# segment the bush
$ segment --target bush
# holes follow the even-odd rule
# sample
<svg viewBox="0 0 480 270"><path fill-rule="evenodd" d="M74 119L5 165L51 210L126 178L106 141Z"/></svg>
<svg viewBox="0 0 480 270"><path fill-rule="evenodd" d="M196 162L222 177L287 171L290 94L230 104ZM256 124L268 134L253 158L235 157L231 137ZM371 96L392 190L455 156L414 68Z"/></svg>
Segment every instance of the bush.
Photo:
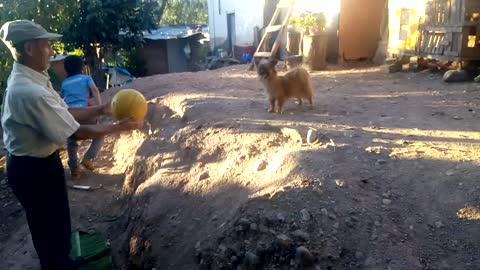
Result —
<svg viewBox="0 0 480 270"><path fill-rule="evenodd" d="M123 57L125 65L125 67L133 76L137 77L141 77L145 76L146 72L145 63L146 65L145 59L144 59L140 49L138 48L134 48L129 51L122 50L122 51L118 53Z"/></svg>
<svg viewBox="0 0 480 270"><path fill-rule="evenodd" d="M304 29L315 28L322 30L324 30L326 26L326 17L324 13L320 13L306 12L307 13L303 13L299 16L291 18L291 24L295 24Z"/></svg>

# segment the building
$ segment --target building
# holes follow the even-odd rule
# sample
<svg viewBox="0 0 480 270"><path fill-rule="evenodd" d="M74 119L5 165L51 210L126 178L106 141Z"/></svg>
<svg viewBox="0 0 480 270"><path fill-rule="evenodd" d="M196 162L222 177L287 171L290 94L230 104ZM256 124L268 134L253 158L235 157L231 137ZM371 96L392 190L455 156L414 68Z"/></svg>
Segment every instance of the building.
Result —
<svg viewBox="0 0 480 270"><path fill-rule="evenodd" d="M386 0L297 0L293 14L295 16L307 11L316 12L324 12L327 18L327 29L329 41L328 55L333 55L334 60L339 57L345 60L351 60L367 58L372 58L375 54L381 34L380 27L385 10ZM279 0L245 0L241 1L231 0L209 0L209 16L211 49L223 48L233 52L235 45L257 45L259 36L256 32L257 28L261 33L268 24Z"/></svg>
<svg viewBox="0 0 480 270"><path fill-rule="evenodd" d="M296 0L294 16L304 11L324 12L329 20L328 35L328 58L336 58L342 61L365 59L373 59L380 63L387 57L406 55L418 55L440 59L457 60L480 60L480 0ZM211 44L211 50L221 48L233 53L236 45L258 45L258 40L260 36L257 31L261 33L269 22L275 8L279 0L209 0L209 17Z"/></svg>
<svg viewBox="0 0 480 270"><path fill-rule="evenodd" d="M208 41L208 26L166 26L144 33L145 44L141 50L141 54L145 63L145 76L157 74L192 71L196 71L196 67L192 64L204 56L201 55L203 44Z"/></svg>

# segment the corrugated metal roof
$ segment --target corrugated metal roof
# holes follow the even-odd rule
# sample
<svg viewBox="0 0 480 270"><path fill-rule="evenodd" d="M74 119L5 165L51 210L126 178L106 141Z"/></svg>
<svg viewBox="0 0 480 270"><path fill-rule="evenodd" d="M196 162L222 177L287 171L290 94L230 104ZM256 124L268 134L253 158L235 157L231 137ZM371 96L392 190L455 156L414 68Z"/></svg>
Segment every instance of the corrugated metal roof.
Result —
<svg viewBox="0 0 480 270"><path fill-rule="evenodd" d="M166 26L155 29L148 32L144 32L144 39L155 40L161 40L174 39L187 38L194 35L208 33L208 26L200 26L196 27L188 26Z"/></svg>

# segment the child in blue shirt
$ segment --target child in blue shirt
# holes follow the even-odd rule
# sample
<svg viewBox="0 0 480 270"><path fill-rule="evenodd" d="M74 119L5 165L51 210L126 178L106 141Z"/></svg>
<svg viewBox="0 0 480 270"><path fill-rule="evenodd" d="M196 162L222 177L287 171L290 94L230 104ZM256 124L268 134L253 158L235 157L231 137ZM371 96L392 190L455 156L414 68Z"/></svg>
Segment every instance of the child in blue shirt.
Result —
<svg viewBox="0 0 480 270"><path fill-rule="evenodd" d="M87 107L92 105L90 97L93 96L95 104L102 104L100 93L93 80L90 76L82 74L83 65L83 60L78 56L71 55L65 58L64 63L65 70L67 74L67 78L62 83L60 95L62 96L66 104L70 107ZM67 142L67 149L69 158L68 163L71 173L72 178L77 179L81 176L81 171L78 164L78 143L75 139L69 138ZM103 142L103 138L96 138L98 139L93 139L89 148L82 159L81 163L86 169L90 170L94 169L93 161L101 148ZM84 122L80 124L95 124L95 122Z"/></svg>

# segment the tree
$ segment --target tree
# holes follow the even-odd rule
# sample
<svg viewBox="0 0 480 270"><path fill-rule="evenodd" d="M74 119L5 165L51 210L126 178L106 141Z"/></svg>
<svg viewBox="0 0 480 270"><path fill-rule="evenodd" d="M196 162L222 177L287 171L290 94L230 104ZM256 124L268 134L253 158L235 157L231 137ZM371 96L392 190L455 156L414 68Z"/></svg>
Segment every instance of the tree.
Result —
<svg viewBox="0 0 480 270"><path fill-rule="evenodd" d="M61 32L71 24L73 16L78 8L78 0L39 0L35 1L29 0L4 0L0 2L0 26L7 21L23 19L35 21L35 22L40 24L49 31L57 32ZM6 86L6 82L7 78L10 73L13 61L10 53L1 41L2 45L0 45L0 89L2 93ZM55 13L51 11L55 9Z"/></svg>
<svg viewBox="0 0 480 270"><path fill-rule="evenodd" d="M161 7L157 0L80 0L79 12L74 16L73 23L65 30L63 40L69 48L82 48L88 65L94 77L100 86L105 86L105 81L101 67L103 57L106 50L131 49L140 45L143 41L143 30L155 29L156 23L161 17L162 7L165 8L166 0L162 0L162 5Z"/></svg>
<svg viewBox="0 0 480 270"><path fill-rule="evenodd" d="M198 24L208 24L208 7L207 0L169 0L166 7L165 11L160 22L161 25L175 25Z"/></svg>

